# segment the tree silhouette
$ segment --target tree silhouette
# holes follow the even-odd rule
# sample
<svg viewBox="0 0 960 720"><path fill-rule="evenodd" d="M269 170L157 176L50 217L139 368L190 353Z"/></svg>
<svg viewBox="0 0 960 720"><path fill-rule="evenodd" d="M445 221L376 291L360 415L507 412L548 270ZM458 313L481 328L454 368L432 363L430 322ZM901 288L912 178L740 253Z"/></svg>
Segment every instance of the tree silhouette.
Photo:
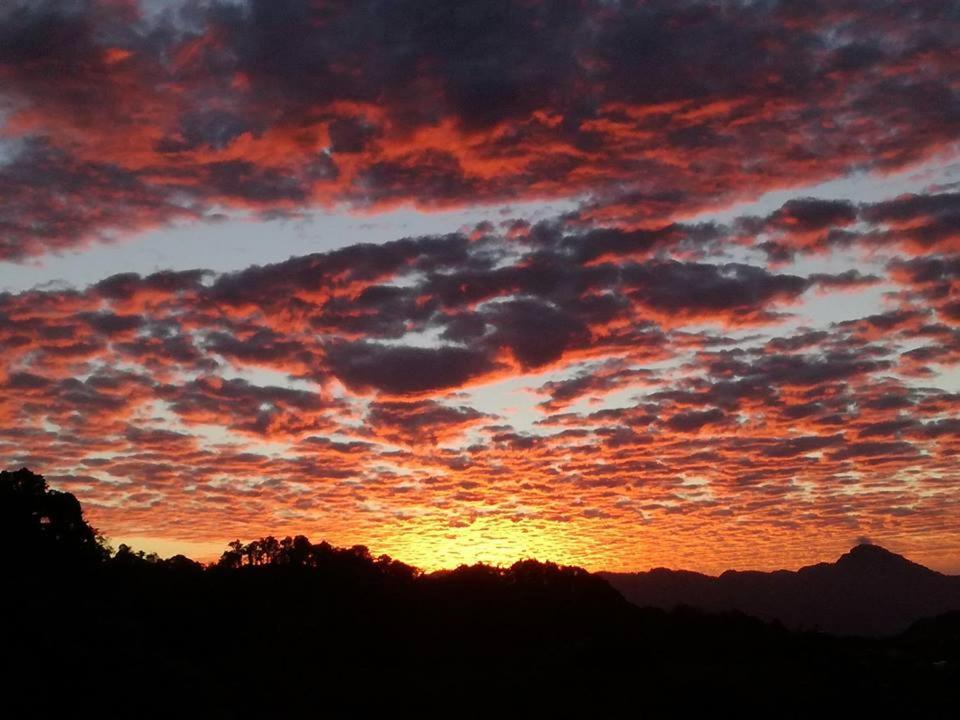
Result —
<svg viewBox="0 0 960 720"><path fill-rule="evenodd" d="M25 568L41 568L52 563L63 564L89 564L104 560L109 554L104 542L84 518L80 504L72 494L49 489L44 477L24 468L13 472L7 471L0 472L0 543L12 552L8 555L13 564Z"/></svg>
<svg viewBox="0 0 960 720"><path fill-rule="evenodd" d="M238 539L228 543L228 550L223 552L217 564L219 567L235 569L241 567L243 562L243 543Z"/></svg>

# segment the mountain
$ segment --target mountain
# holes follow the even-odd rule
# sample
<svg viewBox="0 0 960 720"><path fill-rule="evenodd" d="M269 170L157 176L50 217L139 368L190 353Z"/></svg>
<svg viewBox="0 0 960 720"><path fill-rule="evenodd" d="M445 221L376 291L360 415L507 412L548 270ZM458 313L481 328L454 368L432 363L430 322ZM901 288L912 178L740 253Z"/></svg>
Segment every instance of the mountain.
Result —
<svg viewBox="0 0 960 720"><path fill-rule="evenodd" d="M862 544L853 548L833 563L820 563L792 571L759 572L755 571L728 571L717 577L686 571L674 571L661 568L639 573L598 573L635 605L669 609L684 605L711 611L738 611L767 620L778 620L791 629L815 629L835 634L877 636L902 632L919 619L960 609L960 577L943 575L876 545Z"/></svg>

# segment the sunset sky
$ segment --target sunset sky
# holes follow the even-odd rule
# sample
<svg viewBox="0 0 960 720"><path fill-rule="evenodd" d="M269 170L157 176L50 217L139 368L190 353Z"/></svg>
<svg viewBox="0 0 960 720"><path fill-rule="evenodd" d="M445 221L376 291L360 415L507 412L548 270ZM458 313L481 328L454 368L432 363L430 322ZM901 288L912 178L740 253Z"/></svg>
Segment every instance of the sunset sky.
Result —
<svg viewBox="0 0 960 720"><path fill-rule="evenodd" d="M338 545L363 544L425 569L533 557L599 570L789 568L833 558L865 538L941 571L960 573L960 6L958 0L647 0L9 0L0 4L0 453L4 468L27 466L79 498L91 523L117 544L213 559L231 539L302 534Z"/></svg>

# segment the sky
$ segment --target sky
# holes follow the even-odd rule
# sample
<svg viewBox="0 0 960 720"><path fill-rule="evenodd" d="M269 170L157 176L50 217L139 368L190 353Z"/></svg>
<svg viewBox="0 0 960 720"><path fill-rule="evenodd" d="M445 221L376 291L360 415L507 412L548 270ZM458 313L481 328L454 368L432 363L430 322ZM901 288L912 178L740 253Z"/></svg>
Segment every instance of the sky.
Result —
<svg viewBox="0 0 960 720"><path fill-rule="evenodd" d="M534 557L598 570L790 568L835 558L856 542L873 541L940 571L960 574L960 1L602 0L177 0L13 0L0 6L0 453L5 468L27 466L79 498L91 523L115 544L212 560L231 539L302 534L338 545L360 544L426 569Z"/></svg>

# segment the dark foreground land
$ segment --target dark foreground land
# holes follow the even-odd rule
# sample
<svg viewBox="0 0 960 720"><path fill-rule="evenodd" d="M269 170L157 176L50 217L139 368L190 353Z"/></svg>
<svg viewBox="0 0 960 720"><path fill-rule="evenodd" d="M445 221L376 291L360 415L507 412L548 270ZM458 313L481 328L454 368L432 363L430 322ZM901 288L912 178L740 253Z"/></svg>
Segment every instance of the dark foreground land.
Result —
<svg viewBox="0 0 960 720"><path fill-rule="evenodd" d="M475 566L426 575L388 558L372 558L364 548L338 549L296 538L231 546L217 567L203 568L182 556L164 561L128 551L105 554L72 495L50 491L24 471L0 476L0 538L12 552L2 595L0 645L10 668L2 676L4 717L311 717L488 716L767 717L861 716L955 717L960 683L960 612L918 622L901 635L883 638L855 638L796 631L741 614L642 608L628 602L603 579L582 570L525 560L507 569Z"/></svg>

